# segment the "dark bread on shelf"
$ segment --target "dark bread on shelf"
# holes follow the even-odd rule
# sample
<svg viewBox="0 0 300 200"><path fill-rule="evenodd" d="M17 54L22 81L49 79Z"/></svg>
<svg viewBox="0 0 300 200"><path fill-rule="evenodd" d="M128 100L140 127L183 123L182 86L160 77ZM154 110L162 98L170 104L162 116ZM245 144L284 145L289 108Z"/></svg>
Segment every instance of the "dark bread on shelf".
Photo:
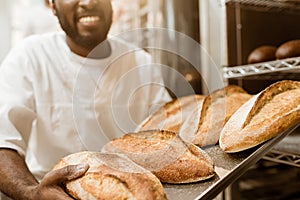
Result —
<svg viewBox="0 0 300 200"><path fill-rule="evenodd" d="M275 60L276 58L275 54L276 54L277 47L270 45L265 45L258 47L252 51L249 55L247 59L248 64L251 64L263 62Z"/></svg>
<svg viewBox="0 0 300 200"><path fill-rule="evenodd" d="M300 56L300 39L296 40L293 40L286 42L279 46L276 52L276 57L277 59L281 59L295 57Z"/></svg>

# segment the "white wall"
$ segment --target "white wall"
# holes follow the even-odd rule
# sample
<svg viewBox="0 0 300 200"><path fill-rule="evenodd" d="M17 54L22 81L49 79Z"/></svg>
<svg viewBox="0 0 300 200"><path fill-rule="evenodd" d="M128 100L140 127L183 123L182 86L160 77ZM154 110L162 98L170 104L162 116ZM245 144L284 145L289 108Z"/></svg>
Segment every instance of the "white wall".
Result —
<svg viewBox="0 0 300 200"><path fill-rule="evenodd" d="M0 42L1 40L0 47L0 63L1 63L4 57L5 57L9 50L11 46L11 5L13 1L14 0L0 0L0 25L1 29L0 34Z"/></svg>
<svg viewBox="0 0 300 200"><path fill-rule="evenodd" d="M227 61L226 48L227 39L226 41L226 19L225 0L199 0L200 22L200 43L203 49L201 53L202 69L202 75L206 83L203 84L208 86L208 91L203 91L208 93L222 87L226 84L226 80L223 79L222 70L222 66L226 65Z"/></svg>

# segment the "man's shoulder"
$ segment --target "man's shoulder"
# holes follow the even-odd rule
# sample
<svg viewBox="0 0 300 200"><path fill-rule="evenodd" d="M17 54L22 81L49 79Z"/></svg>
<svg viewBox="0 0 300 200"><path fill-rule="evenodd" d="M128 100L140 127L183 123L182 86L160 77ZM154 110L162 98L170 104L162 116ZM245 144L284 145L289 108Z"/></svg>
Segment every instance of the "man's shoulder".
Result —
<svg viewBox="0 0 300 200"><path fill-rule="evenodd" d="M28 47L29 45L35 47L35 46L51 44L52 43L56 43L64 41L63 37L64 38L65 37L63 33L64 32L50 32L48 33L40 34L36 34L28 36L29 37L24 38L24 40L20 42L20 45L25 45Z"/></svg>
<svg viewBox="0 0 300 200"><path fill-rule="evenodd" d="M16 55L18 54L32 56L30 55L34 55L35 58L38 55L42 55L46 53L48 54L52 54L57 51L61 49L66 48L66 43L64 38L65 38L64 34L60 32L50 32L52 33L38 34L32 35L25 38L14 46L11 50L12 53Z"/></svg>
<svg viewBox="0 0 300 200"><path fill-rule="evenodd" d="M60 33L48 33L46 34L32 35L25 38L21 41L13 46L3 61L5 63L9 63L13 62L17 60L29 60L34 61L46 59L44 58L48 55L49 55L53 56L58 50L63 48L63 44L65 40L63 39L63 35Z"/></svg>

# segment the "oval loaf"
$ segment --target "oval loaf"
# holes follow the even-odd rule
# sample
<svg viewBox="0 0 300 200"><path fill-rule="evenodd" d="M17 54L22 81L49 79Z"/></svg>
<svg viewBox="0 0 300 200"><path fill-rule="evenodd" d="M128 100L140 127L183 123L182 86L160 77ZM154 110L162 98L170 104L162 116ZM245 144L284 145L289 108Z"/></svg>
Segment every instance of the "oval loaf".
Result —
<svg viewBox="0 0 300 200"><path fill-rule="evenodd" d="M221 148L226 152L239 152L258 145L276 136L290 127L300 122L300 82L296 81L284 80L283 81L277 82L268 87L258 94L254 96L235 112L234 114L225 125L221 133L219 143Z"/></svg>
<svg viewBox="0 0 300 200"><path fill-rule="evenodd" d="M160 108L154 113L144 120L139 127L138 131L150 130L157 129L166 130L174 132L178 132L181 126L186 119L192 111L194 109L197 107L201 107L203 101L205 97L204 95L190 95L186 96L180 97L169 102Z"/></svg>
<svg viewBox="0 0 300 200"><path fill-rule="evenodd" d="M235 85L230 85L215 91L206 97L203 103L201 110L195 110L190 116L184 123L180 129L179 134L184 140L192 143L198 146L204 146L209 145L216 144L219 140L220 133L223 127L228 120L238 108L251 98L252 96L240 87Z"/></svg>
<svg viewBox="0 0 300 200"><path fill-rule="evenodd" d="M300 56L300 39L296 40L293 40L286 42L279 46L276 52L276 57L277 59L281 59L293 57Z"/></svg>
<svg viewBox="0 0 300 200"><path fill-rule="evenodd" d="M115 139L105 145L102 150L103 152L118 153L124 154L132 160L155 174L162 182L169 183L189 183L204 180L214 176L214 170L212 161L208 154L193 144L187 144L173 132L162 130L150 130L148 131L143 131L135 133L129 133L120 138Z"/></svg>
<svg viewBox="0 0 300 200"><path fill-rule="evenodd" d="M90 167L86 173L81 177L66 183L66 189L69 194L76 199L81 200L122 200L126 199L131 200L166 200L167 198L161 183L152 173L133 162L123 155L111 154L107 154L96 152L85 151L72 154L65 157L60 160L53 170L67 166L82 163L88 163Z"/></svg>
<svg viewBox="0 0 300 200"><path fill-rule="evenodd" d="M276 54L277 47L269 45L263 45L253 50L249 55L247 59L248 64L251 64L263 62L274 60L276 59L275 53Z"/></svg>

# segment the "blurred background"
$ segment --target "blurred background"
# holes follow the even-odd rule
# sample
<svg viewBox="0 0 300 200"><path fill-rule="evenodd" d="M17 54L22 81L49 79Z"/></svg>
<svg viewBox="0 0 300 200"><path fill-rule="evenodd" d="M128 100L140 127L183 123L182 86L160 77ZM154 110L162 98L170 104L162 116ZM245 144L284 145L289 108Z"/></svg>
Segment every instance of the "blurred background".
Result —
<svg viewBox="0 0 300 200"><path fill-rule="evenodd" d="M300 1L296 0L159 0L112 0L114 11L114 20L110 35L126 35L127 39L143 47L154 46L160 41L150 28L163 28L173 31L168 32L168 39L178 45L173 47L188 54L197 61L195 66L180 55L161 49L147 49L153 56L157 62L170 67L181 74L193 89L193 91L187 89L187 85L178 81L178 73L168 73L164 74L165 81L169 87L170 92L177 96L182 96L191 93L206 94L227 84L236 84L242 87L251 94L256 94L270 84L282 79L300 80L299 70L283 70L277 71L277 65L266 73L260 73L260 65L254 66L257 73L248 77L247 72L239 70L241 66L247 65L247 58L254 49L263 45L279 46L285 42L293 40L300 39ZM300 199L300 142L299 137L292 136L292 138L287 138L283 141L245 174L221 194L218 198L229 199ZM45 0L0 0L0 24L1 30L0 63L9 50L21 40L30 35L59 30L60 28ZM201 51L197 52L182 43L176 43L178 38L174 37L174 30L185 35L201 46ZM232 67L243 74L240 76L223 76L223 69ZM123 34L128 31L142 28L149 28L135 34ZM292 68L300 62L299 57L294 57L290 62ZM270 61L267 65L273 65Z"/></svg>

